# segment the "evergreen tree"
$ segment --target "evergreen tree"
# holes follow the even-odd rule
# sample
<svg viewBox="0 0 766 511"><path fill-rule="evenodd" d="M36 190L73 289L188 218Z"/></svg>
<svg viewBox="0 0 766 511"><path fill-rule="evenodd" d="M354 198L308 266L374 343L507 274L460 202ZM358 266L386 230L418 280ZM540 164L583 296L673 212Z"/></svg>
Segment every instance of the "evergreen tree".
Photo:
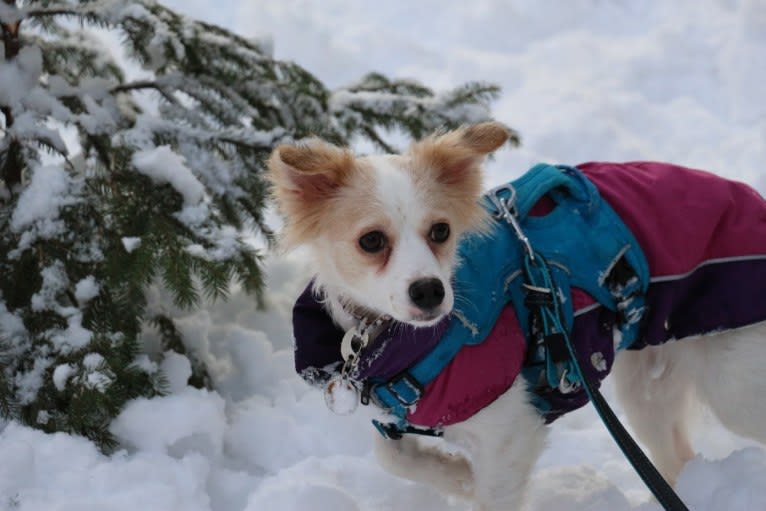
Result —
<svg viewBox="0 0 766 511"><path fill-rule="evenodd" d="M371 74L352 85L332 92L301 66L273 59L262 44L183 16L151 0L0 0L0 114L0 304L0 414L48 431L65 431L85 435L105 447L114 445L107 426L128 399L162 393L163 379L154 363L139 353L141 324L155 322L169 349L184 350L171 318L152 315L146 308L145 287L158 281L167 288L178 306L196 307L203 298L225 298L233 281L258 299L262 292L261 254L245 240L250 232L269 240L272 236L263 218L267 192L261 173L264 161L275 143L316 135L344 145L358 135L385 150L393 150L385 135L395 130L417 138L437 128L486 119L488 102L497 94L496 86L472 83L440 95L419 84ZM116 57L104 42L103 34L117 33L124 56Z"/></svg>

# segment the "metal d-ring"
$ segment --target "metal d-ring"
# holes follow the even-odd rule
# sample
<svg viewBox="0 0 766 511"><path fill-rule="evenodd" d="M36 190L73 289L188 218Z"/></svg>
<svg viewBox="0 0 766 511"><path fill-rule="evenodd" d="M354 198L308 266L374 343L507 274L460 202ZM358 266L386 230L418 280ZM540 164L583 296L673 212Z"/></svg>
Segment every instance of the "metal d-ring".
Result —
<svg viewBox="0 0 766 511"><path fill-rule="evenodd" d="M488 196L496 210L495 217L504 220L511 225L517 238L521 241L530 259L534 261L534 252L528 238L524 233L518 221L515 211L515 204L517 193L514 187L509 184L504 184L489 190ZM501 197L501 192L507 192L511 195L507 198Z"/></svg>

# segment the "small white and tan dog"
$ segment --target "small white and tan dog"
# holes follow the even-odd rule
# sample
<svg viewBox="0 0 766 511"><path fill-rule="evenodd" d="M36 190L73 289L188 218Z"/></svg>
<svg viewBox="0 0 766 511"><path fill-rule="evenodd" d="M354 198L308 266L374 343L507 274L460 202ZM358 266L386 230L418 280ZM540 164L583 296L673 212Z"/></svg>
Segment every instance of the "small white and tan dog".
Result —
<svg viewBox="0 0 766 511"><path fill-rule="evenodd" d="M286 221L282 240L284 247L306 246L316 266L316 287L321 289L330 315L342 329L352 328L356 321L343 305L351 302L412 325L429 327L451 312L456 301L450 281L456 266L456 245L464 233L485 229L491 220L478 202L483 190L480 166L485 156L502 146L508 139L508 130L499 123L488 122L432 136L415 143L405 154L357 157L349 151L315 139L294 145L282 145L275 150L268 164L275 197ZM757 323L744 328L700 336L693 342L675 342L619 353L612 370L619 397L635 433L651 453L651 458L668 481L674 482L686 461L695 456L686 432L695 400L707 404L729 430L766 444L766 323ZM423 445L413 436L394 441L376 436L376 452L382 465L393 473L472 500L477 511L504 511L521 508L530 472L545 445L547 427L530 401L525 382L519 377L506 392L470 418L444 428L444 440L461 447L466 456Z"/></svg>

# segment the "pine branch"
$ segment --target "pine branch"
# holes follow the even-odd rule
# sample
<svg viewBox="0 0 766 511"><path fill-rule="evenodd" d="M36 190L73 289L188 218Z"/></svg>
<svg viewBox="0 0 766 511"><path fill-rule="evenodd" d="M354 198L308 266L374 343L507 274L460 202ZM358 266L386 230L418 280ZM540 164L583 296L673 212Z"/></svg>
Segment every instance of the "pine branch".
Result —
<svg viewBox="0 0 766 511"><path fill-rule="evenodd" d="M152 80L143 80L145 81L140 81L119 85L109 90L112 94L116 93L133 91L137 90L152 89L156 90L164 99L170 103L178 103L177 99L163 86L156 81Z"/></svg>
<svg viewBox="0 0 766 511"><path fill-rule="evenodd" d="M363 126L361 129L366 136L383 150L387 153L391 154L397 152L395 148L386 143L377 133L372 127L368 126Z"/></svg>
<svg viewBox="0 0 766 511"><path fill-rule="evenodd" d="M4 182L7 189L12 193L16 186L21 183L21 175L24 164L20 143L16 139L12 139L5 153L2 157L2 166L0 169L0 177ZM19 37L20 20L12 23L4 23L0 24L2 31L5 60L9 61L16 58L21 48ZM15 121L13 113L9 105L2 105L0 110L5 119L5 126L6 130L12 127ZM15 5L15 0L3 0L8 5Z"/></svg>
<svg viewBox="0 0 766 511"><path fill-rule="evenodd" d="M38 9L33 9L22 11L25 18L49 17L60 16L82 16L84 12L78 9L64 8L36 8Z"/></svg>

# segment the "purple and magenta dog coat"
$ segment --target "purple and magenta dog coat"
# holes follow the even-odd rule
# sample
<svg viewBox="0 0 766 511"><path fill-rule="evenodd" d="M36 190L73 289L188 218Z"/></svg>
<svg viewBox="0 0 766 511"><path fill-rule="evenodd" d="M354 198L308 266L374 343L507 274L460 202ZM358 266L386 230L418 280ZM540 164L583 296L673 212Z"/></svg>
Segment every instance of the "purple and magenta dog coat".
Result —
<svg viewBox="0 0 766 511"><path fill-rule="evenodd" d="M603 199L612 207L637 240L648 263L650 279L645 298L646 306L638 337L627 349L638 349L676 339L754 324L766 320L766 201L749 186L697 170L656 162L608 163L597 162L576 166L595 186ZM427 385L418 403L408 411L407 422L429 428L445 426L466 420L504 393L524 370L527 362L527 340L513 307L506 304L490 332L480 344L463 346L436 378ZM324 384L342 365L340 345L344 332L334 324L310 285L297 300L293 313L296 370L311 384ZM375 355L362 358L354 378L360 381L391 378L416 363L437 345L453 318L449 316L433 327L421 328L398 324L376 339L367 351ZM571 298L575 315L570 336L587 361L589 354L600 354L589 369L599 382L608 373L614 360L613 315L583 290L572 287ZM566 396L557 394L546 396L547 408L541 412L548 422L588 402L584 392ZM530 214L546 215L551 206L544 197Z"/></svg>

